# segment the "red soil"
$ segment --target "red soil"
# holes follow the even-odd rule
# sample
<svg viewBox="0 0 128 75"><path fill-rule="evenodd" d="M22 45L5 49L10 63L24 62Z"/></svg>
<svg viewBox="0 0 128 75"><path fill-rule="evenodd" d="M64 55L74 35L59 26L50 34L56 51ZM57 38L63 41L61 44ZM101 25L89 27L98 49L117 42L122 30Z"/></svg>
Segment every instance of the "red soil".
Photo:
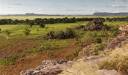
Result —
<svg viewBox="0 0 128 75"><path fill-rule="evenodd" d="M75 50L76 48L75 44L74 39L71 44L69 44L71 45L67 47L59 50L54 50L56 51L52 52L52 56L49 58L49 55L45 52L39 53L32 55L30 55L26 57L24 57L20 59L13 65L9 65L3 68L0 67L1 68L0 71L0 75L19 75L21 71L28 69L34 68L38 66L40 64L41 64L42 61L46 59L50 59L50 58L53 59L64 59L69 56L73 54L75 52L74 48ZM12 46L8 46L7 48L3 48L2 50L5 55L1 56L3 57L3 56L5 57L6 55L11 53L12 54L16 52L22 52L24 49L29 48L36 46L35 42L34 44L32 40L30 40L22 41L21 39L20 43L16 42L18 43L14 43L16 44ZM8 52L4 52L4 50L7 51L8 49Z"/></svg>

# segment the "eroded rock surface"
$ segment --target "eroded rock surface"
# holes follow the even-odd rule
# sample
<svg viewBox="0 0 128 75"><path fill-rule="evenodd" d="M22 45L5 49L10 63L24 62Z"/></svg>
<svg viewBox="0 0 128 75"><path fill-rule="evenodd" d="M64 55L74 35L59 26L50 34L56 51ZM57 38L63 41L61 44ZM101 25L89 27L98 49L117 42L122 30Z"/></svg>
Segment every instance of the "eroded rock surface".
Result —
<svg viewBox="0 0 128 75"><path fill-rule="evenodd" d="M99 70L97 71L98 75L121 75L115 70Z"/></svg>
<svg viewBox="0 0 128 75"><path fill-rule="evenodd" d="M65 60L46 60L41 62L43 63L34 69L31 69L24 71L21 72L20 75L56 75L61 72L62 72L65 67L66 67L69 62L68 62Z"/></svg>

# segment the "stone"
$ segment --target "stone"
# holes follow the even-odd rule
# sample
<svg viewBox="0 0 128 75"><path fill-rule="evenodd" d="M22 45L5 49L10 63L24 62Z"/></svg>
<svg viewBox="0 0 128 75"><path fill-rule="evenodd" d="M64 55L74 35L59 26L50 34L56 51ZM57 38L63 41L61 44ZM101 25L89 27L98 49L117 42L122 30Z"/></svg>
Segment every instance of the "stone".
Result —
<svg viewBox="0 0 128 75"><path fill-rule="evenodd" d="M20 75L56 75L61 72L62 72L67 63L67 61L65 60L45 60L41 62L43 63L34 69L32 69L24 71L21 72Z"/></svg>

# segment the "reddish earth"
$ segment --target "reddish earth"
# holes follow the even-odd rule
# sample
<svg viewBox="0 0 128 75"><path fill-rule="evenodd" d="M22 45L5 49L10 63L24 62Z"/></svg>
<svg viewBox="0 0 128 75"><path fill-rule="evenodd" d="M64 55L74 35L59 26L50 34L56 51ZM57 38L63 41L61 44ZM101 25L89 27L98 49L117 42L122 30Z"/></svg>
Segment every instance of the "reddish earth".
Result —
<svg viewBox="0 0 128 75"><path fill-rule="evenodd" d="M65 48L57 50L55 50L51 52L48 53L44 52L31 55L24 57L18 60L17 61L14 65L9 65L3 68L1 66L0 69L1 67L0 71L0 75L19 75L20 72L24 70L34 68L38 66L40 64L41 64L42 61L46 59L51 59L49 58L54 59L66 59L68 57L73 56L74 51L75 52L74 48L75 50L77 46L75 44L74 39L69 46ZM33 40L28 40L24 41L22 40L17 42L16 41L15 45L9 46L5 48L2 49L2 52L0 52L1 53L3 53L3 55L0 54L1 55L0 57L4 57L8 54L12 54L18 52L22 52L24 49L29 48L35 47L39 45L38 44L34 42L37 42ZM8 51L8 52L5 51L9 50ZM18 43L19 42L21 43Z"/></svg>
<svg viewBox="0 0 128 75"><path fill-rule="evenodd" d="M8 44L4 46L1 46L0 51L0 58L2 58L10 56L14 54L23 52L25 50L33 48L38 46L39 45L39 41L38 40L30 39L19 39L15 40L10 40Z"/></svg>

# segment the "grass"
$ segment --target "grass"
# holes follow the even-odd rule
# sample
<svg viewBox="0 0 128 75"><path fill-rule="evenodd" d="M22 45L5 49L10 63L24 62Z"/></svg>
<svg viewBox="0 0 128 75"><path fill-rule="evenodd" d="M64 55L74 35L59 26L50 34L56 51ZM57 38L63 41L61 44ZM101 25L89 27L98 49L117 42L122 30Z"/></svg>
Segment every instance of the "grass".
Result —
<svg viewBox="0 0 128 75"><path fill-rule="evenodd" d="M51 52L56 51L57 53L57 50L62 49L68 47L71 42L72 39L62 40L44 40L42 37L44 35L50 31L56 31L65 30L67 28L71 28L75 26L79 26L77 25L82 24L85 22L80 22L76 23L66 23L54 24L50 24L46 25L46 28L41 28L38 26L33 26L31 29L29 26L25 25L1 25L0 27L2 30L2 32L0 34L0 40L3 40L1 41L0 42L0 48L3 49L4 49L5 46L5 50L4 53L6 53L6 51L8 48L8 46L10 50L14 49L16 46L16 49L14 51L16 51L15 53L11 52L8 57L9 58L1 58L0 61L0 65L6 65L13 64L19 59L22 57L21 54L25 54L23 55L28 56L32 54L37 54L41 52L47 51ZM25 35L24 32L26 28L28 28L32 31L30 31L30 35L28 36ZM33 44L33 43L37 43L39 44L38 46L34 46L33 48L33 46L28 48L27 45L29 46L29 44ZM9 31L10 33L10 35L8 35L9 39L4 38L7 37L6 31ZM25 47L21 48L21 52L19 52L16 50L20 50L17 48L20 47L23 45ZM12 56L16 53L17 54L17 58L13 58ZM31 41L29 41L31 38L32 42L32 43L28 43ZM18 43L22 45L19 46L18 47ZM37 36L41 36L41 37L37 37ZM4 40L4 44L3 42ZM23 44L22 43L23 41ZM10 47L11 46L13 47Z"/></svg>
<svg viewBox="0 0 128 75"><path fill-rule="evenodd" d="M0 28L3 30L12 29L17 27L17 25L10 25L12 26L6 25L0 25Z"/></svg>
<svg viewBox="0 0 128 75"><path fill-rule="evenodd" d="M79 61L74 62L72 66L69 68L68 68L58 75L98 75L96 71L97 71L98 67L97 67L93 65L93 66L88 63L87 63L84 61L81 60Z"/></svg>
<svg viewBox="0 0 128 75"><path fill-rule="evenodd" d="M36 53L46 51L54 51L60 49L64 49L62 48L68 47L69 43L70 45L71 40L69 39L65 40L42 40L41 44L40 42L40 47L37 48L27 49L26 52L31 53Z"/></svg>
<svg viewBox="0 0 128 75"><path fill-rule="evenodd" d="M109 40L113 39L111 38L117 37L115 36L119 33L116 33L120 30L112 28L111 30L107 30L93 31L84 31L80 34L79 32L80 38L78 40L79 45L83 47L90 46L90 48L86 49L85 50L85 54L83 54L88 56L89 55L99 55L104 49L105 48L107 47L108 41Z"/></svg>
<svg viewBox="0 0 128 75"><path fill-rule="evenodd" d="M68 39L62 40L58 39L46 40L42 38L42 37L50 31L61 31L66 29L67 28L73 28L76 26L82 25L86 25L88 23L86 22L79 22L75 23L67 23L51 24L47 24L45 28L40 28L40 26L36 26L36 25L30 28L28 25L18 24L20 25L0 25L0 29L2 30L0 34L0 70L2 65L3 66L9 66L9 68L7 67L6 70L2 70L5 71L7 74L9 70L12 71L14 71L10 67L11 66L15 67L17 71L20 68L16 66L22 65L21 66L20 71L24 68L29 68L26 66L24 66L24 63L26 63L26 60L30 61L32 57L36 59L32 60L37 62L39 60L46 59L43 57L54 59L59 58L57 59L62 59L64 58L68 60L71 60L78 56L79 56L79 52L85 47L85 44L89 44L91 45L89 50L86 51L91 55L96 55L100 54L105 47L109 39L115 37L117 33L116 34L116 29L113 28L111 31L88 31L76 30L76 32L78 36L76 39ZM96 75L95 71L99 68L95 67L94 67L82 61L78 62L75 62L70 69L64 71L61 75ZM0 19L10 19L8 18L15 19L26 19L45 18L56 18L71 17L75 17L73 16L0 16ZM116 69L121 68L122 70L126 70L127 66L127 64L126 60L128 59L123 59L123 61L121 61L123 57L121 56L126 52L122 52L120 57L118 61L119 61L118 65L120 65ZM117 27L120 25L128 24L128 22L106 22L104 23L112 27ZM24 32L27 27L30 31L30 35L26 36ZM104 64L106 65L102 68L109 68L109 66L115 69L115 65ZM77 17L97 17L95 16L74 16ZM33 63L35 67L38 64L34 64L36 62L30 62ZM23 59L23 61L21 61L18 59ZM9 39L4 38L6 37L9 37ZM9 34L6 32L9 32L10 35L6 35ZM122 62L126 64L122 65ZM39 58L35 58L37 56ZM16 62L18 61L18 65ZM115 62L115 57L114 60Z"/></svg>
<svg viewBox="0 0 128 75"><path fill-rule="evenodd" d="M22 55L14 54L12 56L5 58L0 59L0 65L8 65L15 64L16 61L19 57L20 56Z"/></svg>
<svg viewBox="0 0 128 75"><path fill-rule="evenodd" d="M123 25L127 25L128 23L127 21L122 22L120 21L115 21L117 22L113 21L114 22L106 22L104 23L110 26L114 26L117 27Z"/></svg>
<svg viewBox="0 0 128 75"><path fill-rule="evenodd" d="M57 49L64 48L68 46L70 42L70 40L48 40L47 42L45 39L41 45L41 49L44 50L50 50Z"/></svg>
<svg viewBox="0 0 128 75"><path fill-rule="evenodd" d="M35 55L44 54L42 53L47 54L43 56L49 57L54 59L59 58L65 58L70 60L78 56L80 50L81 52L82 48L89 44L91 45L90 48L92 49L87 50L88 53L94 55L98 55L103 50L107 43L109 39L115 37L117 33L116 32L117 30L113 28L112 30L108 31L89 31L75 30L75 31L78 35L78 37L74 39L64 39L66 40L55 39L49 40L43 39L43 35L47 34L50 31L61 31L66 29L67 28L73 28L76 26L82 25L86 25L88 23L86 22L78 22L76 23L68 23L50 24L46 25L46 27L45 28L41 28L38 26L34 26L30 28L29 26L25 25L0 25L0 27L2 30L2 32L0 34L0 49L2 53L5 53L5 57L7 57L8 58L4 58L0 57L0 66L3 65L10 65L13 64L14 66L18 59L23 58L25 59L27 56L31 56L31 54L37 56ZM76 63L72 68L72 69L74 68L78 70L70 70L80 75L85 74L91 75L95 75L94 71L98 68L93 68L93 67L89 65L84 63L85 62L79 62L81 63ZM127 22L107 22L104 24L107 24L112 27L116 27L121 24L127 24ZM26 36L24 33L24 32L26 28L28 28L32 31L30 31L30 35ZM8 35L5 34L5 31L9 31L11 32L9 36L8 34L9 39L7 39L4 37ZM74 75L74 73L65 73L61 75ZM40 57L36 60L41 59L44 57ZM30 16L27 18L31 18L31 16ZM9 54L5 52L10 52ZM74 43L73 45L71 44ZM22 18L24 18L23 16ZM19 60L18 62L20 62Z"/></svg>
<svg viewBox="0 0 128 75"><path fill-rule="evenodd" d="M77 26L84 23L85 22L78 22L76 23L67 23L53 24L49 24L45 26L47 27L43 28L40 28L40 26L33 26L31 29L29 26L25 25L1 25L0 27L3 32L7 30L10 31L12 36L20 35L24 35L24 31L27 27L28 28L32 31L31 32L30 31L31 35L41 35L45 34L50 31L56 31L63 30L67 28L71 28L72 27Z"/></svg>
<svg viewBox="0 0 128 75"><path fill-rule="evenodd" d="M118 71L125 72L123 73L128 73L128 52L127 47L128 49L128 44L124 45L122 48L118 48L114 50L109 54L108 59L99 64L101 70L102 69L107 69L111 70L114 69Z"/></svg>

